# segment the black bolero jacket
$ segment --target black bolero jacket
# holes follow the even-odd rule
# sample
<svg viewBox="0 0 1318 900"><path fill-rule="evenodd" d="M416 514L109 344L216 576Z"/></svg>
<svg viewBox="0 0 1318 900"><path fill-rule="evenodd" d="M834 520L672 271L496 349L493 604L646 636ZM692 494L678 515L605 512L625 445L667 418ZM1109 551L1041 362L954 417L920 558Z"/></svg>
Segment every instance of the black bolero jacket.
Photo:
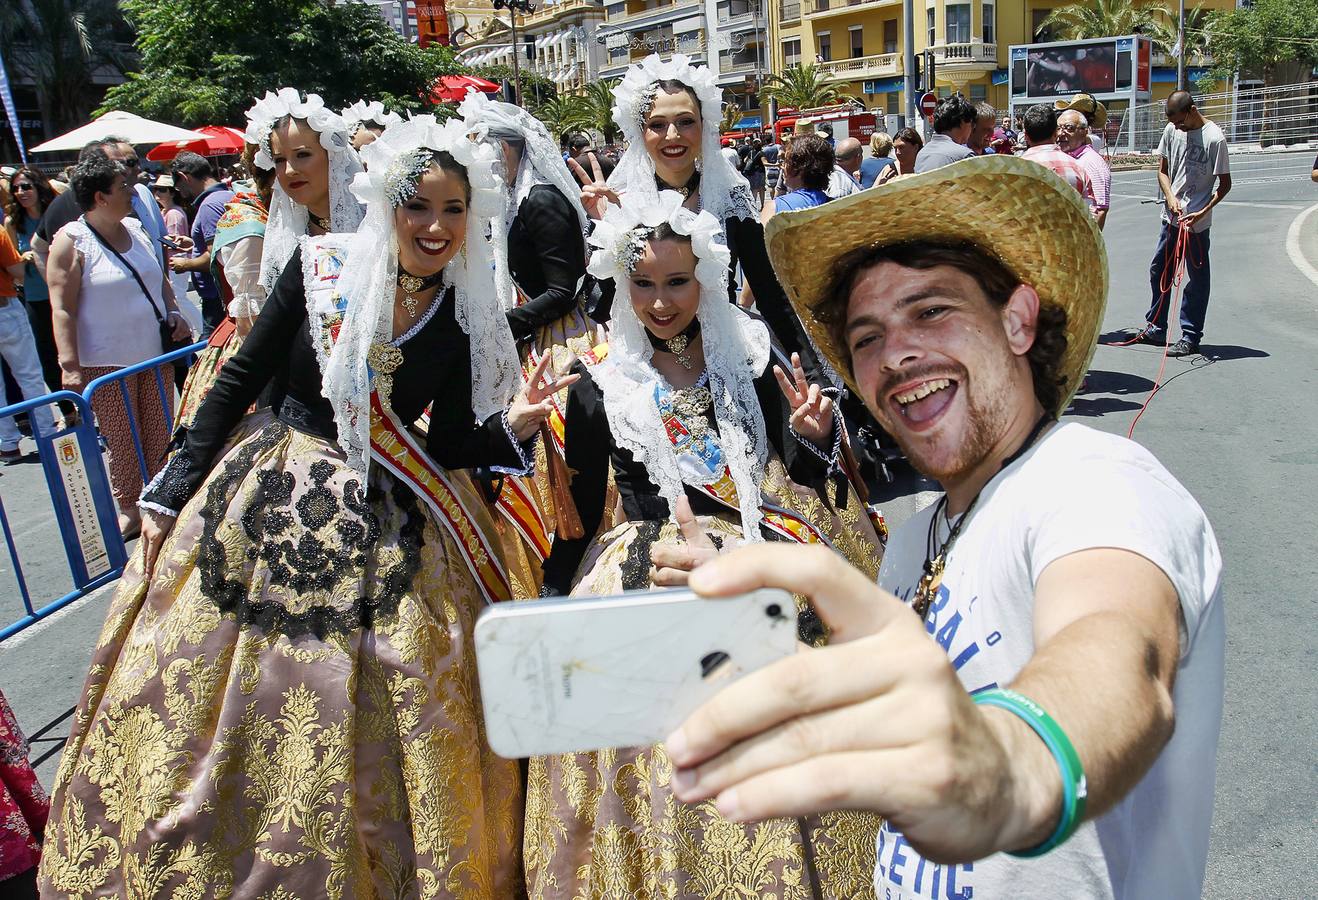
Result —
<svg viewBox="0 0 1318 900"><path fill-rule="evenodd" d="M177 513L200 486L232 431L268 384L271 388L271 406L279 420L301 431L333 442L337 436L331 404L321 393L321 372L309 328L300 249L288 263L240 350L225 365L199 409L193 425L182 437L182 446L142 496L145 502ZM404 424L414 423L429 406L431 419L425 448L442 467L453 469L498 465L521 473L530 466L524 447L515 444L500 413L478 424L470 407L470 342L456 321L452 289L448 289L410 332L400 337L403 362L394 374L390 407Z"/></svg>
<svg viewBox="0 0 1318 900"><path fill-rule="evenodd" d="M519 207L508 234L508 261L513 280L529 298L528 302L508 312L507 316L514 338L520 342L529 339L540 328L556 321L572 310L586 274L586 244L580 221L570 202L551 184L534 185Z"/></svg>

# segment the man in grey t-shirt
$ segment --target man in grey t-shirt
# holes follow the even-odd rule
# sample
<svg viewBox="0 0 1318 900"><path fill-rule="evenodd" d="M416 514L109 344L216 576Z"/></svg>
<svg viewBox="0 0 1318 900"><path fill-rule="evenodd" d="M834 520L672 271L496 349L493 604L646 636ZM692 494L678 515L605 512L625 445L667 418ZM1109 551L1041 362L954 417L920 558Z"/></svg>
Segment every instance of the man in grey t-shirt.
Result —
<svg viewBox="0 0 1318 900"><path fill-rule="evenodd" d="M936 109L933 121L935 133L918 153L914 170L917 174L936 169L975 155L966 145L976 121L977 113L975 106L959 94L954 94L940 101Z"/></svg>
<svg viewBox="0 0 1318 900"><path fill-rule="evenodd" d="M1162 346L1168 343L1167 327L1176 253L1181 226L1189 226L1183 249L1188 278L1180 308L1181 337L1168 351L1172 357L1197 354L1203 333L1210 288L1209 239L1212 210L1231 189L1228 147L1219 126L1200 115L1188 91L1173 91L1165 103L1168 122L1159 145L1160 168L1158 177L1165 201L1160 238L1150 268L1152 303L1146 315L1146 326L1136 335L1138 342Z"/></svg>

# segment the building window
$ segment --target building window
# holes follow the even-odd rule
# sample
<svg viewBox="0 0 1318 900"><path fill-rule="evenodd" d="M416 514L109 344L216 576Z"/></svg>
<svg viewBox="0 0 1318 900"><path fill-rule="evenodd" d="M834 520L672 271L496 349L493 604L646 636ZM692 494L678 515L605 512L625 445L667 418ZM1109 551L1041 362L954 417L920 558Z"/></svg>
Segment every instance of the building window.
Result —
<svg viewBox="0 0 1318 900"><path fill-rule="evenodd" d="M969 43L971 39L970 30L970 5L966 3L945 5L945 41L948 45Z"/></svg>
<svg viewBox="0 0 1318 900"><path fill-rule="evenodd" d="M934 8L930 7L927 11L927 21L928 35L927 46L932 47L936 45L936 29L935 20L936 12Z"/></svg>
<svg viewBox="0 0 1318 900"><path fill-rule="evenodd" d="M623 45L609 48L609 57L610 63L619 64L627 62L629 58L629 46L625 44Z"/></svg>
<svg viewBox="0 0 1318 900"><path fill-rule="evenodd" d="M735 18L749 14L752 10L750 0L720 0L717 6L717 15L719 23L725 23Z"/></svg>
<svg viewBox="0 0 1318 900"><path fill-rule="evenodd" d="M626 15L626 2L611 4L605 7L606 17L611 19L621 17Z"/></svg>
<svg viewBox="0 0 1318 900"><path fill-rule="evenodd" d="M995 22L995 4L989 0L985 0L982 4L982 35L984 43L988 44L992 44L996 42Z"/></svg>
<svg viewBox="0 0 1318 900"><path fill-rule="evenodd" d="M817 32L817 56L819 61L830 61L832 58L831 43L831 34L828 32Z"/></svg>
<svg viewBox="0 0 1318 900"><path fill-rule="evenodd" d="M849 26L850 52L851 58L859 58L864 56L863 39L863 26Z"/></svg>
<svg viewBox="0 0 1318 900"><path fill-rule="evenodd" d="M884 22L884 48L883 52L886 54L892 54L897 52L897 28L898 24L897 20L889 20Z"/></svg>
<svg viewBox="0 0 1318 900"><path fill-rule="evenodd" d="M987 98L987 86L983 84L971 84L969 87L969 100L973 103L985 102Z"/></svg>
<svg viewBox="0 0 1318 900"><path fill-rule="evenodd" d="M800 64L801 60L801 47L800 38L782 41L781 45L784 63L784 67L792 67Z"/></svg>

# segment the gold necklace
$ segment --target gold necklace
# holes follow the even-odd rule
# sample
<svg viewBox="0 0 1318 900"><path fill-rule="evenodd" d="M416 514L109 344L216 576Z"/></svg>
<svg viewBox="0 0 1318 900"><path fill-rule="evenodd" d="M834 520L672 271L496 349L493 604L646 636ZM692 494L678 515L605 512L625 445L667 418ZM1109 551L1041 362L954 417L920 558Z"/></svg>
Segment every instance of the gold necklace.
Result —
<svg viewBox="0 0 1318 900"><path fill-rule="evenodd" d="M426 276L417 276L407 272L399 266L396 284L404 293L403 304L409 316L415 319L418 309L419 299L414 295L433 287L437 286L442 279L442 271Z"/></svg>
<svg viewBox="0 0 1318 900"><path fill-rule="evenodd" d="M332 231L330 218L324 218L312 212L308 211L312 223L323 232L327 234Z"/></svg>
<svg viewBox="0 0 1318 900"><path fill-rule="evenodd" d="M676 361L687 370L691 370L693 366L693 361L688 351L691 344L691 338L685 334L680 334L664 342L666 349L676 357Z"/></svg>

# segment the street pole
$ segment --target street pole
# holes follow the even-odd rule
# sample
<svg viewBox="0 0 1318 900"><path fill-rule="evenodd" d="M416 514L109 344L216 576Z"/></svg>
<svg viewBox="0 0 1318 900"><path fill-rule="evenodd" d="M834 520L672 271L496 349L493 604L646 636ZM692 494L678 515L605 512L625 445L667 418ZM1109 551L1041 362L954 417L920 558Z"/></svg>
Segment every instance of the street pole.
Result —
<svg viewBox="0 0 1318 900"><path fill-rule="evenodd" d="M903 12L904 20L904 69L905 123L907 127L913 127L916 115L915 51L914 44L915 29L914 24L914 0L904 0Z"/></svg>
<svg viewBox="0 0 1318 900"><path fill-rule="evenodd" d="M516 16L517 10L515 6L510 6L510 22L512 49L513 90L515 105L522 106L519 72L519 58L521 51L517 36Z"/></svg>
<svg viewBox="0 0 1318 900"><path fill-rule="evenodd" d="M1185 19L1185 5L1184 0L1178 0L1178 30L1177 83L1178 90L1185 90L1186 86L1185 77L1185 61L1186 53L1184 27Z"/></svg>

